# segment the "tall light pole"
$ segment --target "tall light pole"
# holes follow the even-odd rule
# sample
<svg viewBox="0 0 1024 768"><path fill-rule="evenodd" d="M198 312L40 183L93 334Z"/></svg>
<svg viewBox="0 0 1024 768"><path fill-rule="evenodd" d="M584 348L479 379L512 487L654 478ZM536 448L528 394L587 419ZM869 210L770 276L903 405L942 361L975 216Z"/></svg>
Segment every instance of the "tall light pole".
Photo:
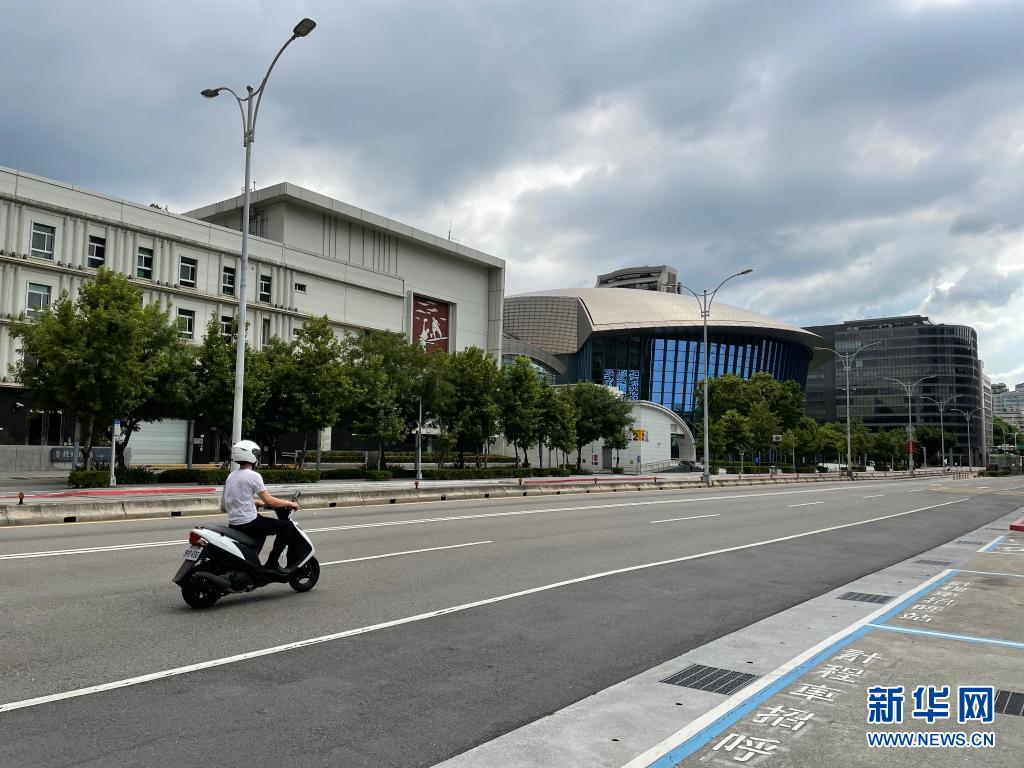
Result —
<svg viewBox="0 0 1024 768"><path fill-rule="evenodd" d="M860 347L852 353L840 353L834 349L827 347L815 347L816 350L830 351L843 363L845 372L846 404L846 431L847 453L847 474L853 480L852 459L851 422L850 411L850 385L849 374L853 361L857 354L872 346L881 345L883 341L878 341Z"/></svg>
<svg viewBox="0 0 1024 768"><path fill-rule="evenodd" d="M938 407L940 414L940 425L941 455L944 463L946 459L944 436L944 409L948 404L959 397L959 395L954 395L941 401L922 395L921 399L931 401Z"/></svg>
<svg viewBox="0 0 1024 768"><path fill-rule="evenodd" d="M969 411L967 411L960 409L950 409L963 415L967 424L968 442L968 467L969 469L973 467L973 451L970 426L970 420L977 411L982 410L980 406Z"/></svg>
<svg viewBox="0 0 1024 768"><path fill-rule="evenodd" d="M900 384L906 391L908 398L908 417L907 434L908 466L909 472L912 477L915 473L913 454L913 437L912 404L913 390L923 381L937 377L934 375L929 375L919 379L911 384L909 384L899 379L891 377L883 377L887 380L894 381Z"/></svg>
<svg viewBox="0 0 1024 768"><path fill-rule="evenodd" d="M715 296L725 283L734 278L751 273L753 269L747 268L724 279L713 291L703 290L702 294L698 294L682 283L677 283L677 289L682 288L691 293L697 301L700 308L703 324L704 385L703 408L703 447L704 451L703 472L703 481L706 486L711 486L709 439L709 364L710 352L708 346L708 319L712 302Z"/></svg>
<svg viewBox="0 0 1024 768"><path fill-rule="evenodd" d="M207 98L214 98L224 91L230 93L237 101L242 119L243 131L243 145L245 149L245 169L244 198L242 218L242 248L238 284L239 308L236 347L234 398L231 441L233 445L242 439L242 422L246 337L248 245L251 186L251 155L256 120L263 93L272 69L284 51L295 39L307 36L317 25L312 19L304 18L294 27L292 35L281 48L272 61L258 88L246 85L247 95L244 99L227 86L202 90L201 95Z"/></svg>

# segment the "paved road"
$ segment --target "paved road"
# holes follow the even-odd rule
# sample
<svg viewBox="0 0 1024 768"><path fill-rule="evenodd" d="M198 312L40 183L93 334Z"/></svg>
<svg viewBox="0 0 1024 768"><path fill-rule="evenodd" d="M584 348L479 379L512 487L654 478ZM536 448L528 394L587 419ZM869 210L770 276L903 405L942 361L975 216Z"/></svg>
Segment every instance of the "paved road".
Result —
<svg viewBox="0 0 1024 768"><path fill-rule="evenodd" d="M160 520L0 529L0 679L6 704L54 695L55 700L0 712L0 766L176 766L196 759L225 766L267 764L427 767L715 638L967 532L1021 505L1019 478L951 481L864 481L823 486L617 493L305 511L303 522L314 535L324 570L319 587L304 596L282 587L227 598L206 613L187 609L171 583L189 522ZM70 698L67 693L89 686L103 686L168 669L175 675ZM224 664L215 660L280 646L282 650Z"/></svg>

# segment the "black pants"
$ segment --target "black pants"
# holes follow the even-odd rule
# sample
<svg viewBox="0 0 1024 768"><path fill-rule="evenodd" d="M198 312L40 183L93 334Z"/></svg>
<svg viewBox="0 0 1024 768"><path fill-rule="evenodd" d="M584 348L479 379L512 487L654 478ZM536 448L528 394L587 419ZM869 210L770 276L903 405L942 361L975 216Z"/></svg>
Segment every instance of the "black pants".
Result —
<svg viewBox="0 0 1024 768"><path fill-rule="evenodd" d="M255 519L247 523L229 526L256 538L265 538L272 535L275 539L267 561L268 565L277 562L285 547L292 541L294 528L290 521L258 515Z"/></svg>

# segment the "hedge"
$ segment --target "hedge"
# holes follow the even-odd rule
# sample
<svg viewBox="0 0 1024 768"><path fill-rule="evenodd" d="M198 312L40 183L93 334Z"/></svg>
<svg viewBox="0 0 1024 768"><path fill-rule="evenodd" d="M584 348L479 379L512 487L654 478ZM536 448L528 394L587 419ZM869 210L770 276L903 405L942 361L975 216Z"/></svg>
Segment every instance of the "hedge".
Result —
<svg viewBox="0 0 1024 768"><path fill-rule="evenodd" d="M74 470L69 474L68 481L68 487L83 488L106 487L109 485L109 470L81 470Z"/></svg>
<svg viewBox="0 0 1024 768"><path fill-rule="evenodd" d="M230 471L219 469L169 469L159 473L159 483L179 483L223 485ZM266 483L314 483L320 480L322 474L312 470L300 470L284 468L274 469L267 469L258 470Z"/></svg>
<svg viewBox="0 0 1024 768"><path fill-rule="evenodd" d="M321 451L321 462L338 463L365 462L366 456L364 451ZM386 460L397 462L415 462L415 452L405 451L385 451ZM515 461L514 457L490 455L488 459L489 463L511 463ZM432 452L423 452L420 460L424 463L437 463L440 457ZM479 455L467 454L465 458L467 462L483 462L485 456ZM315 461L315 451L306 450L305 457L306 462ZM453 457L457 457L457 453L450 453L445 457L450 461Z"/></svg>
<svg viewBox="0 0 1024 768"><path fill-rule="evenodd" d="M390 480L393 476L391 471L385 470L371 470L373 469L364 471L365 480L378 481Z"/></svg>

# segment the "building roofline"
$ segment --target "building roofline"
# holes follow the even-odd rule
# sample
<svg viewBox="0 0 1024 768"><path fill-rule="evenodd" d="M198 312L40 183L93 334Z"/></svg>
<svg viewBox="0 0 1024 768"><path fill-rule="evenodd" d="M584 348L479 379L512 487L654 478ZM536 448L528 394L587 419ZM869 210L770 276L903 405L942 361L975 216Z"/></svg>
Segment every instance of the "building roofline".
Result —
<svg viewBox="0 0 1024 768"><path fill-rule="evenodd" d="M290 182L281 182L251 192L251 203L264 204L280 201L288 201L350 222L368 226L383 231L410 242L436 250L463 260L494 268L504 268L505 263L502 259L358 207L316 192ZM183 216L201 220L224 213L243 209L243 194L185 212Z"/></svg>

